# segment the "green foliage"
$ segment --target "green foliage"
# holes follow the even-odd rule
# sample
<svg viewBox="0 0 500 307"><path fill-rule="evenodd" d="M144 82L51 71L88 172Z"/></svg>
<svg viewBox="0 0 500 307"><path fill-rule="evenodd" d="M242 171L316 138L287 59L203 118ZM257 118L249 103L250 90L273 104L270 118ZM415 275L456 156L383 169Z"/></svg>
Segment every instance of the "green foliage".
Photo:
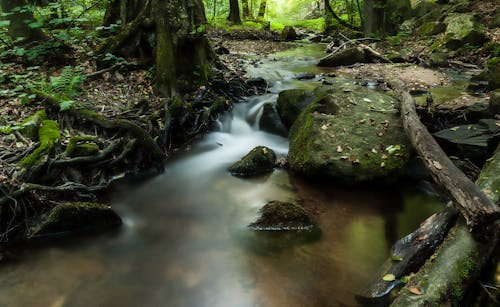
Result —
<svg viewBox="0 0 500 307"><path fill-rule="evenodd" d="M60 107L60 111L65 111L69 109L74 103L73 99L77 96L83 82L85 78L82 74L82 67L77 67L65 66L60 75L55 77L53 76L50 77L48 82L43 79L39 84L40 90L57 98L61 100Z"/></svg>

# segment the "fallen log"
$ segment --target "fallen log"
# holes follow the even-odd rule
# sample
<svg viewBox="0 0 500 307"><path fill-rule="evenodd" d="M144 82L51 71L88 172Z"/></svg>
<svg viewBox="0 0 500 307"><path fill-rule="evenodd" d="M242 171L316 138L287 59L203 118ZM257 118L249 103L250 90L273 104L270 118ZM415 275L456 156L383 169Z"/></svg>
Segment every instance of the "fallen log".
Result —
<svg viewBox="0 0 500 307"><path fill-rule="evenodd" d="M392 290L403 284L402 279L406 278L409 274L417 271L435 251L438 246L442 243L450 228L454 225L457 215L457 211L451 207L447 207L442 211L433 215L424 221L417 230L397 241L393 246L391 250L391 257L385 262L376 278L371 282L369 287L363 290L360 294L356 295L356 299L361 305L368 306L378 305L382 306L386 306L390 304L391 300L390 294Z"/></svg>
<svg viewBox="0 0 500 307"><path fill-rule="evenodd" d="M455 166L421 122L417 114L413 97L407 92L404 86L401 82L396 81L388 84L396 93L401 100L401 114L404 128L413 146L430 172L435 182L441 186L451 197L461 214L465 219L470 230L476 235L480 236L483 226L492 224L500 218L500 209L481 189L468 179L466 175Z"/></svg>

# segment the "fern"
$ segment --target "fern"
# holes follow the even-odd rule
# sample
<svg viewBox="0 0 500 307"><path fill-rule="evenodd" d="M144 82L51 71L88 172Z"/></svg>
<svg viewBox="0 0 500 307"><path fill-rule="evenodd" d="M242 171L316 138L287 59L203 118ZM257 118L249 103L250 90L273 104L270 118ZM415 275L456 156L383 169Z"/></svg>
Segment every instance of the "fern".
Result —
<svg viewBox="0 0 500 307"><path fill-rule="evenodd" d="M60 109L62 111L68 110L74 102L72 99L77 96L83 82L85 78L80 67L76 67L66 66L61 72L60 76L55 76L50 77L49 82L42 80L40 83L40 89L44 92L51 95L55 96L61 100Z"/></svg>

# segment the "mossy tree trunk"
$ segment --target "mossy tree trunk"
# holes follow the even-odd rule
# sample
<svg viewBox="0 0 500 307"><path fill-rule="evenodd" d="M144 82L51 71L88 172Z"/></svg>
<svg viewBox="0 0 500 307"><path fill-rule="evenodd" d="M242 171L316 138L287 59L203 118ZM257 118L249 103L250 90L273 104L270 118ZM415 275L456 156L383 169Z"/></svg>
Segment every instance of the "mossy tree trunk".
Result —
<svg viewBox="0 0 500 307"><path fill-rule="evenodd" d="M250 11L249 7L249 3L248 0L242 0L242 6L243 18L245 19L249 19L253 18L253 15L252 17Z"/></svg>
<svg viewBox="0 0 500 307"><path fill-rule="evenodd" d="M229 21L236 24L241 24L241 19L240 15L239 4L238 0L229 0L229 12L228 21Z"/></svg>
<svg viewBox="0 0 500 307"><path fill-rule="evenodd" d="M259 8L258 17L260 18L264 18L266 10L267 2L267 0L261 0Z"/></svg>
<svg viewBox="0 0 500 307"><path fill-rule="evenodd" d="M20 8L28 5L27 0L0 0L0 5L3 12L8 13L10 12L11 14L5 17L10 23L8 30L9 35L15 40L23 38L25 43L30 43L44 40L47 38L40 28L32 28L28 25L35 22L35 20L32 12L26 9L18 10L15 8Z"/></svg>
<svg viewBox="0 0 500 307"><path fill-rule="evenodd" d="M130 57L134 56L142 58L149 57L154 58L156 62L155 86L158 93L166 97L173 97L182 90L178 87L180 83L187 85L207 81L211 68L210 64L214 56L205 32L207 23L204 6L202 0L153 0L149 1L127 0L114 0L109 2L104 23L109 24L115 24L124 20L120 33L110 38L98 48L97 53L102 54L110 53L121 56Z"/></svg>

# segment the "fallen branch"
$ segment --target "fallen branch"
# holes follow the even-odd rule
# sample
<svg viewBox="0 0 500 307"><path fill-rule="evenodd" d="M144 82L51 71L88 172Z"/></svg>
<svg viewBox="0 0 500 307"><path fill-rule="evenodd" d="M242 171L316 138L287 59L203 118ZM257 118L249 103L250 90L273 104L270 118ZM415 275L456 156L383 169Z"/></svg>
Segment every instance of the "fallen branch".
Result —
<svg viewBox="0 0 500 307"><path fill-rule="evenodd" d="M483 226L488 225L496 221L500 218L500 212L499 207L478 188L473 182L468 179L464 173L457 168L444 152L425 127L421 122L416 112L414 99L406 90L403 84L399 82L391 82L389 85L396 93L401 100L401 114L404 128L413 146L430 172L434 180L438 184L451 196L459 211L464 216L471 231L477 234L481 232Z"/></svg>

